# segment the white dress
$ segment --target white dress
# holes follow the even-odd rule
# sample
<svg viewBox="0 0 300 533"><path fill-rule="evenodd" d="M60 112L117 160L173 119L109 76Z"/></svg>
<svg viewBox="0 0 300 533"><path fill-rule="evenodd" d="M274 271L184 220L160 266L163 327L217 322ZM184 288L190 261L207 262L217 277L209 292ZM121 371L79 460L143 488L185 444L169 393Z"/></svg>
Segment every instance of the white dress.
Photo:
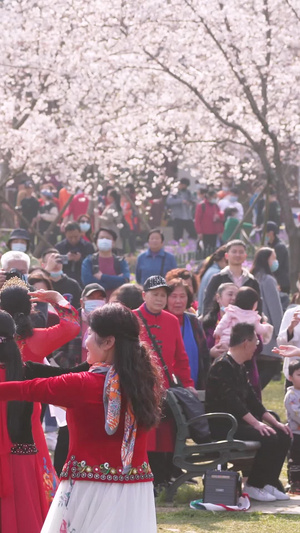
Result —
<svg viewBox="0 0 300 533"><path fill-rule="evenodd" d="M40 533L142 533L156 533L157 531L153 486L152 482L131 483L125 484L75 480L70 479L61 481L49 511L43 527Z"/></svg>

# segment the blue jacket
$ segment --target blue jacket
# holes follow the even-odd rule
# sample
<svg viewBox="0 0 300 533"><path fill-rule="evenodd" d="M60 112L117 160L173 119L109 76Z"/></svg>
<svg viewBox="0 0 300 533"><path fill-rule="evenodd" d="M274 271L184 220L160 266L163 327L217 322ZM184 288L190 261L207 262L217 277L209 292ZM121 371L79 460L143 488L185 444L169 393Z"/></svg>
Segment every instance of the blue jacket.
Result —
<svg viewBox="0 0 300 533"><path fill-rule="evenodd" d="M177 267L177 263L174 255L167 252L162 248L157 254L153 256L150 250L145 251L138 256L136 268L136 279L139 284L143 284L147 278L154 275L158 275L165 276L167 272Z"/></svg>
<svg viewBox="0 0 300 533"><path fill-rule="evenodd" d="M98 253L89 255L85 258L82 264L82 268L81 273L82 282L84 286L91 283L96 283L100 284L107 290L113 290L124 284L128 282L130 278L129 266L126 260L113 254L114 260L114 266L116 275L111 275L103 274L100 280L93 276L94 271L95 273L94 267L95 263L98 262ZM98 270L99 272L99 265Z"/></svg>

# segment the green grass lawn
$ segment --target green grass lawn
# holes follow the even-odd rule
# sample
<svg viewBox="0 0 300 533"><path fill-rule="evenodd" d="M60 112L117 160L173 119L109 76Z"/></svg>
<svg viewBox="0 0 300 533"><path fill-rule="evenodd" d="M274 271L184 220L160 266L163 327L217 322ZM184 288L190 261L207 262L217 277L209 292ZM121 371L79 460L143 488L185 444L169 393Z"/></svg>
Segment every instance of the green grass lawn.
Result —
<svg viewBox="0 0 300 533"><path fill-rule="evenodd" d="M205 533L209 532L214 533L248 533L283 533L297 533L299 526L299 516L295 515L269 515L257 513L242 513L216 512L218 513L207 512L182 510L182 511L171 513L158 513L158 532L195 533Z"/></svg>
<svg viewBox="0 0 300 533"><path fill-rule="evenodd" d="M204 533L208 532L219 533L232 533L236 530L245 533L263 533L267 532L274 533L294 533L299 529L299 515L270 515L258 513L240 513L219 512L215 513L202 511L197 511L189 509L189 502L194 499L200 498L202 491L202 484L200 480L198 487L190 486L183 486L179 490L173 505L167 508L162 494L158 499L157 506L158 532L189 533ZM284 391L284 378L279 382L271 382L267 387L263 393L263 403L268 409L276 411L280 416L282 421L286 420L283 403ZM284 484L286 483L286 467L283 467L281 479Z"/></svg>

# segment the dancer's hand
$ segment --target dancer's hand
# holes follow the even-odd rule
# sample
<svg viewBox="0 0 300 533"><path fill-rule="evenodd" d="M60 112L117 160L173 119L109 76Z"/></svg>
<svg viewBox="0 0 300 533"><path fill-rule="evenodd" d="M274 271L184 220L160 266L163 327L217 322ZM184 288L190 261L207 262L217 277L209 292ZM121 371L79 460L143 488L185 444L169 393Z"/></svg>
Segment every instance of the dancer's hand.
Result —
<svg viewBox="0 0 300 533"><path fill-rule="evenodd" d="M278 347L273 347L272 352L280 355L284 357L300 357L300 348L297 347L292 345L281 345L277 348Z"/></svg>
<svg viewBox="0 0 300 533"><path fill-rule="evenodd" d="M30 294L31 302L34 303L41 302L53 304L57 304L62 301L67 301L59 292L52 290L47 290L41 289L34 292L28 293Z"/></svg>

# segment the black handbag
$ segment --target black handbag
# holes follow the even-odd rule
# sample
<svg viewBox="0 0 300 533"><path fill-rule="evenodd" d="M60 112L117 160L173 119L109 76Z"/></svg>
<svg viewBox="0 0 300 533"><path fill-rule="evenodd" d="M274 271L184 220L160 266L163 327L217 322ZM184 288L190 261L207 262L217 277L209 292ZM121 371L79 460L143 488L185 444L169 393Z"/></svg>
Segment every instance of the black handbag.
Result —
<svg viewBox="0 0 300 533"><path fill-rule="evenodd" d="M179 379L173 375L171 376L162 355L161 348L158 344L147 323L141 312L138 309L138 314L146 329L153 347L161 362L170 387L181 407L187 421L205 413L204 405L194 393L183 387ZM192 423L189 427L190 436L198 444L211 441L211 435L207 418L201 418ZM162 411L164 416L168 417L173 416L168 403L168 394L166 396Z"/></svg>

